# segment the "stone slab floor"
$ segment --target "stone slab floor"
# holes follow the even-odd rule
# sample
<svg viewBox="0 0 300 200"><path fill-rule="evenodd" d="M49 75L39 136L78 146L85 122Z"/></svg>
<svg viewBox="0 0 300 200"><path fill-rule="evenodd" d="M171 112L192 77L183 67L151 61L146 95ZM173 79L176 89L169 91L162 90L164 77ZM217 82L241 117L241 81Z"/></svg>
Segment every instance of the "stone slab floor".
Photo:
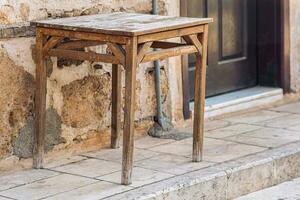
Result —
<svg viewBox="0 0 300 200"><path fill-rule="evenodd" d="M300 200L300 178L291 181L285 182L276 186L271 187L257 192L252 193L236 199L237 200Z"/></svg>
<svg viewBox="0 0 300 200"><path fill-rule="evenodd" d="M123 186L119 184L120 180L121 160L121 149L113 150L109 149L77 155L67 159L47 164L46 168L42 170L30 170L22 171L0 177L0 200L11 199L24 199L28 200L41 199L70 199L74 200L79 199L97 199L110 198L114 195L134 190L141 187L202 169L221 164L227 161L239 160L246 156L258 154L258 153L289 144L300 140L300 102L295 102L277 107L250 112L208 121L205 128L204 159L202 163L191 163L191 157L192 143L190 127L175 130L164 139L159 139L147 137L136 140L135 145L135 151L133 177L133 184L129 186Z"/></svg>

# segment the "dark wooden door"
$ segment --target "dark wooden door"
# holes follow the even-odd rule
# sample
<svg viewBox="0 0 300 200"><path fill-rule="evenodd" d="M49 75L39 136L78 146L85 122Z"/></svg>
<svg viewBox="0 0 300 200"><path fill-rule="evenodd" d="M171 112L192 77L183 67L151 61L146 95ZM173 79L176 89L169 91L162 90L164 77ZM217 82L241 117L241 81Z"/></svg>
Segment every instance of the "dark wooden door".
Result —
<svg viewBox="0 0 300 200"><path fill-rule="evenodd" d="M212 17L214 21L209 28L209 47L207 75L207 96L211 96L248 87L255 86L257 82L256 45L256 0L187 0L187 15L191 17ZM189 58L189 70L190 92L191 101L194 97L194 68L195 58L191 55Z"/></svg>

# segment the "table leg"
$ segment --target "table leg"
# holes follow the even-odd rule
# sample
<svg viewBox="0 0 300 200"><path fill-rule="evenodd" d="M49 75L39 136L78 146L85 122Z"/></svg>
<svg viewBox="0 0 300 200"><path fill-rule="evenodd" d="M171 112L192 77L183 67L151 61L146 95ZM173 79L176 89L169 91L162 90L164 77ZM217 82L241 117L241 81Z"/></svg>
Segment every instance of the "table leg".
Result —
<svg viewBox="0 0 300 200"><path fill-rule="evenodd" d="M202 56L200 52L196 53L196 61L195 82L195 86L194 109L194 116L193 137L193 154L192 159L194 162L198 162L202 160L203 147L204 127L204 116L205 100L206 78L207 55L208 32L208 25L205 25L204 29L204 33L200 33L198 37L202 45Z"/></svg>
<svg viewBox="0 0 300 200"><path fill-rule="evenodd" d="M121 66L117 65L118 64L113 64L112 67L112 104L111 123L111 148L115 148L113 149L119 148L119 144L121 127L121 85L122 87L121 80Z"/></svg>
<svg viewBox="0 0 300 200"><path fill-rule="evenodd" d="M134 142L134 129L135 107L135 95L136 87L135 89L136 77L136 69L138 64L137 61L137 38L133 37L126 46L126 59L125 57L126 62L125 67L126 72L125 83L125 98L124 117L124 121L123 144L123 151L122 168L122 172L121 183L125 185L131 184L131 179L132 173Z"/></svg>
<svg viewBox="0 0 300 200"><path fill-rule="evenodd" d="M39 30L37 30L36 37L36 54L37 52L36 59L36 80L35 103L35 121L36 119L35 126L34 146L33 155L33 164L34 168L43 168L44 150L45 127L45 121L46 115L45 117L46 103L46 83L47 85L46 69L43 52L43 44L45 39L45 35Z"/></svg>

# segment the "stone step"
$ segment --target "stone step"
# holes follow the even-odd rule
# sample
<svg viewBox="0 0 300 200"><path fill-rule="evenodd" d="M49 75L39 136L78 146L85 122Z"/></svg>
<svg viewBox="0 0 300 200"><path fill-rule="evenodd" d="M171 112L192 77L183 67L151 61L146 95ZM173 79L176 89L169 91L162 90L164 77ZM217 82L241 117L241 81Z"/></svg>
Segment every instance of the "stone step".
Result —
<svg viewBox="0 0 300 200"><path fill-rule="evenodd" d="M288 181L272 187L255 192L238 198L234 200L295 200L300 199L300 178L298 178L291 181Z"/></svg>
<svg viewBox="0 0 300 200"><path fill-rule="evenodd" d="M268 105L272 104L283 99L283 90L280 88L265 87L259 86L249 88L220 95L212 97L206 98L205 114L205 118L209 118L221 115L240 111ZM194 110L194 102L190 102L190 109L192 113Z"/></svg>
<svg viewBox="0 0 300 200"><path fill-rule="evenodd" d="M191 172L162 181L154 183L116 195L107 199L115 200L126 199L160 200L161 199L165 200L200 199L207 200L211 199L216 200L233 199L249 193L257 191L292 179L300 176L300 142L290 144L251 155L235 160L230 161L223 163L217 164L213 166Z"/></svg>

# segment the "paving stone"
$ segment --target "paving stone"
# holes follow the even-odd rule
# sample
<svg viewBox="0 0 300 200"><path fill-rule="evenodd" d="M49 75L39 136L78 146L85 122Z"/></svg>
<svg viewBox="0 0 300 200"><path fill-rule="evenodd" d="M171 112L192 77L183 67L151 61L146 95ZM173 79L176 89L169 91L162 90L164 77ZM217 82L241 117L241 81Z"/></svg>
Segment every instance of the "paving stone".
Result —
<svg viewBox="0 0 300 200"><path fill-rule="evenodd" d="M149 169L156 170L161 172L170 173L175 175L179 175L188 172L200 169L214 164L215 163L205 162L200 162L198 163L192 162L191 158L188 158L181 156L167 154L163 154L163 155L158 156L148 159L140 161L134 164L137 166Z"/></svg>
<svg viewBox="0 0 300 200"><path fill-rule="evenodd" d="M299 141L300 139L300 133L295 132L282 129L274 128L265 128L250 132L249 132L235 136L225 138L226 140L244 143L245 144L255 145L265 147L276 147L284 145L293 142Z"/></svg>
<svg viewBox="0 0 300 200"><path fill-rule="evenodd" d="M121 163L122 161L122 148L118 148L120 149L107 149L99 151L86 153L82 155L86 156L103 160L106 160ZM134 151L134 161L137 161L153 157L159 155L159 153L143 149L139 149L135 148Z"/></svg>
<svg viewBox="0 0 300 200"><path fill-rule="evenodd" d="M82 161L66 165L60 167L52 168L56 171L68 173L82 176L91 177L95 177L115 172L121 169L121 164L113 162L103 160L93 159L88 159Z"/></svg>
<svg viewBox="0 0 300 200"><path fill-rule="evenodd" d="M45 170L27 170L23 171L17 172L7 175L0 176L0 191L6 190L11 188L26 184L43 179L59 175L59 173L51 171Z"/></svg>
<svg viewBox="0 0 300 200"><path fill-rule="evenodd" d="M289 130L294 131L300 131L300 124L296 125L286 128Z"/></svg>
<svg viewBox="0 0 300 200"><path fill-rule="evenodd" d="M263 127L253 125L245 124L235 124L235 125L224 127L226 128L222 128L207 132L205 132L205 136L207 137L218 138L223 138L236 135L247 132L256 130L261 128Z"/></svg>
<svg viewBox="0 0 300 200"><path fill-rule="evenodd" d="M152 170L142 168L138 167L134 167L132 173L132 183L130 186L134 187L138 187L155 182L174 176L175 175L160 172ZM106 181L115 183L120 184L121 180L121 171L120 171L107 175L98 177L98 179Z"/></svg>
<svg viewBox="0 0 300 200"><path fill-rule="evenodd" d="M222 162L241 157L247 155L265 150L265 148L231 142L218 139L206 138L204 140L204 145L203 160L211 162ZM171 154L184 156L191 157L192 153L192 138L191 138L165 145L159 146L151 149L151 150L163 153L167 153Z"/></svg>
<svg viewBox="0 0 300 200"><path fill-rule="evenodd" d="M37 199L44 198L60 193L68 191L96 182L96 180L91 179L72 175L64 174L46 179L40 180L33 183L18 187L7 190L0 193L0 195L1 195L16 199L28 199L33 200Z"/></svg>
<svg viewBox="0 0 300 200"><path fill-rule="evenodd" d="M65 199L65 200L69 199L76 200L98 200L109 196L118 194L125 191L132 189L132 187L120 185L121 184L116 184L103 181L101 181L85 186L81 187L77 189L67 192L53 196L54 197L47 198L47 200L60 200Z"/></svg>
<svg viewBox="0 0 300 200"><path fill-rule="evenodd" d="M65 158L63 159L57 160L50 162L45 165L45 168L52 168L64 165L73 163L87 159L86 157L80 156L73 156L69 158Z"/></svg>
<svg viewBox="0 0 300 200"><path fill-rule="evenodd" d="M261 122L254 123L263 126L275 128L290 129L295 126L299 126L300 119L300 115L294 114L290 114L285 116L273 119Z"/></svg>
<svg viewBox="0 0 300 200"><path fill-rule="evenodd" d="M224 120L208 120L210 119L206 120L205 119L204 126L205 131L210 131L215 130L221 128L228 127L226 126L232 125L232 123ZM193 133L193 127L191 126L187 127L179 128L181 127L179 127L171 131L172 133L172 131L176 134L185 134L189 135L186 137L192 137Z"/></svg>
<svg viewBox="0 0 300 200"><path fill-rule="evenodd" d="M231 125L231 123L227 121L223 120L206 120L204 125L205 129L205 131L209 131L214 130L216 129L225 127Z"/></svg>
<svg viewBox="0 0 300 200"><path fill-rule="evenodd" d="M172 142L174 142L174 140L168 139L161 139L148 136L144 137L135 141L135 147L140 148L144 148L142 149L149 148L160 145L165 144Z"/></svg>
<svg viewBox="0 0 300 200"><path fill-rule="evenodd" d="M204 146L203 159L204 161L219 162L223 162L241 157L266 150L266 148L264 148L248 145L241 144L237 143L214 139L206 138L206 140L204 140Z"/></svg>
<svg viewBox="0 0 300 200"><path fill-rule="evenodd" d="M175 145L178 144L182 144L189 145L189 146L193 145L193 138L192 137L179 141L176 142Z"/></svg>
<svg viewBox="0 0 300 200"><path fill-rule="evenodd" d="M295 113L300 114L300 102L297 102L293 103L287 104L277 107L271 109L271 110L276 111L282 112Z"/></svg>
<svg viewBox="0 0 300 200"><path fill-rule="evenodd" d="M206 138L204 139L203 150L203 159L204 161L217 162L222 162L230 160L244 156L258 152L265 150L266 150L266 148L258 147L250 145L242 144L234 142L224 140L220 139ZM194 139L191 138L176 142L180 145L185 145L189 147L190 148L192 148L193 144L193 140ZM191 154L187 155L187 156L191 157ZM176 146L176 143L173 145Z"/></svg>
<svg viewBox="0 0 300 200"><path fill-rule="evenodd" d="M226 118L223 119L233 123L243 123L250 124L259 122L268 120L273 119L287 115L289 114L285 113L281 113L273 111L265 110L263 110L259 111L246 113L242 115L237 115L232 117Z"/></svg>
<svg viewBox="0 0 300 200"><path fill-rule="evenodd" d="M0 200L11 200L11 198L7 198L2 196L0 196Z"/></svg>
<svg viewBox="0 0 300 200"><path fill-rule="evenodd" d="M191 145L184 142L185 141L190 140L192 139L186 139L181 141L170 143L171 144L162 145L151 148L149 148L149 150L161 153L171 154L183 156L191 156L192 152L192 147Z"/></svg>

